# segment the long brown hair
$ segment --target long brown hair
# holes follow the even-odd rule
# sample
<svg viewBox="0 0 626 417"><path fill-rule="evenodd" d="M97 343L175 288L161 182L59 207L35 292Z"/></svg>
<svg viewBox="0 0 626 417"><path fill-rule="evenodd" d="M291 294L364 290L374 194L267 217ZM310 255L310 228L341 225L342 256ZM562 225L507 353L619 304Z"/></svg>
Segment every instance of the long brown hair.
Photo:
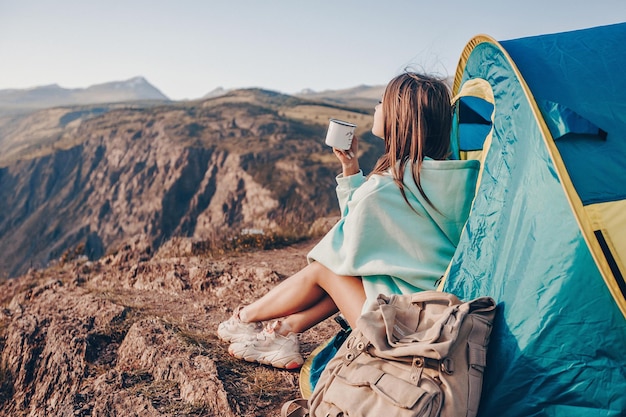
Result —
<svg viewBox="0 0 626 417"><path fill-rule="evenodd" d="M432 206L430 201L423 191L420 181L422 162L425 156L438 160L446 159L450 154L450 132L452 120L451 99L449 87L441 79L426 75L409 72L405 72L391 80L385 90L382 101L384 124L385 153L381 156L370 174L382 174L391 170L395 182L399 188L405 201L410 205L407 198L403 181L406 164L412 163L412 175L421 195Z"/></svg>

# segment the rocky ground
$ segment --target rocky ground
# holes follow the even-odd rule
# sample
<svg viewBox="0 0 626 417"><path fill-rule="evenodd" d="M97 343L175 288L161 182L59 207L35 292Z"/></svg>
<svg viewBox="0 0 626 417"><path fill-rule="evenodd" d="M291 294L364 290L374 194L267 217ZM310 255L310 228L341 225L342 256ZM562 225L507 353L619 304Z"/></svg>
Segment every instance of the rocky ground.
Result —
<svg viewBox="0 0 626 417"><path fill-rule="evenodd" d="M120 249L94 262L69 257L45 270L33 270L21 277L0 283L0 416L125 416L276 416L285 401L299 396L298 372L278 370L233 359L227 354L227 345L217 339L215 333L218 323L227 318L237 305L251 301L306 264L305 255L316 241L312 240L279 249L225 255L218 257L202 254L191 240L173 239L154 253L145 239L137 238ZM333 320L329 320L301 336L304 353L308 353L339 329Z"/></svg>

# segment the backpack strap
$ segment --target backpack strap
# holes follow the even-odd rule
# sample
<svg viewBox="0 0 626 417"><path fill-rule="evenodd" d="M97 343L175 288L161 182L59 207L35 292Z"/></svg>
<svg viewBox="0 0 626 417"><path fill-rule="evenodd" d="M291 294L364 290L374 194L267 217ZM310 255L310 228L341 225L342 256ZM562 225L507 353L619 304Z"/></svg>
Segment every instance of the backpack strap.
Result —
<svg viewBox="0 0 626 417"><path fill-rule="evenodd" d="M281 417L309 417L308 408L308 400L301 398L291 400L284 403L281 409ZM289 411L289 409L292 405L296 407L293 410Z"/></svg>
<svg viewBox="0 0 626 417"><path fill-rule="evenodd" d="M480 394L482 389L483 375L487 360L487 347L492 326L490 322L478 315L472 315L472 328L469 334L468 340L469 354L468 362L469 368L468 376L469 380L468 411L475 413L467 415L473 415L477 412L480 399Z"/></svg>

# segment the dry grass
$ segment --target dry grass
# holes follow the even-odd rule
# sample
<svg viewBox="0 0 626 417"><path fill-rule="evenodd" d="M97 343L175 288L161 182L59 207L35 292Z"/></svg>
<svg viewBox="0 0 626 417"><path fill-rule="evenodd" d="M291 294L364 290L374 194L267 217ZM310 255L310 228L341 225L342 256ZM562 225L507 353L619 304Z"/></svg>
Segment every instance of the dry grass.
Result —
<svg viewBox="0 0 626 417"><path fill-rule="evenodd" d="M310 230L311 224L300 218L295 218L291 213L287 213L282 217L284 224L278 228L271 230L255 232L246 232L244 228L242 231L234 230L228 230L220 232L216 232L208 238L200 241L193 242L191 250L191 254L195 256L221 257L258 251L265 251L283 248L301 242L305 241L313 237Z"/></svg>
<svg viewBox="0 0 626 417"><path fill-rule="evenodd" d="M294 392L298 391L298 381L299 373L294 371L285 371L246 362L226 356L217 362L219 375L227 392L237 393L236 397L231 395L230 400L234 402L233 409L245 410L245 415L264 416L271 415L272 411L280 408L283 403L295 397Z"/></svg>
<svg viewBox="0 0 626 417"><path fill-rule="evenodd" d="M122 375L123 383L122 385L130 391L133 395L146 398L150 401L153 407L165 415L170 415L184 417L195 417L206 416L208 411L206 405L202 404L190 404L183 401L176 401L171 399L179 396L179 389L178 384L174 381L153 381L150 373L139 371Z"/></svg>

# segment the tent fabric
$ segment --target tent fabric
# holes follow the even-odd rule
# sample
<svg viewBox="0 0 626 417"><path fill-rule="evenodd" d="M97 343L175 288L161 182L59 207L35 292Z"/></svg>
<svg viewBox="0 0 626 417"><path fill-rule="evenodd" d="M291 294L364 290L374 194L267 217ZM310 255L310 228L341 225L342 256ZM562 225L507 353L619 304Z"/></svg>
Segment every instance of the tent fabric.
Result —
<svg viewBox="0 0 626 417"><path fill-rule="evenodd" d="M626 101L623 96L626 89L626 78L623 73L625 63L626 23L569 32L504 41L501 44L522 74L539 105L543 101L557 103L571 110L605 131L618 137L616 148L621 150L620 154L624 155L624 147L618 144L626 139Z"/></svg>
<svg viewBox="0 0 626 417"><path fill-rule="evenodd" d="M471 213L441 288L466 300L489 295L499 303L490 346L479 416L624 416L626 412L626 326L624 293L619 286L624 247L612 241L625 227L624 215L612 216L618 206L623 211L626 144L624 81L626 24L501 42L484 35L472 39L463 52L453 87L458 92L466 82L481 79L490 84L495 102L489 149L484 151L482 171ZM576 127L555 140L549 123L572 116L586 127L582 132ZM549 115L557 109L564 117ZM590 126L599 127L597 135Z"/></svg>
<svg viewBox="0 0 626 417"><path fill-rule="evenodd" d="M626 77L622 76L626 58L623 46L626 39L626 23L569 32L505 41L502 45L516 65L533 95L549 128L553 120L551 111L544 106L555 104L600 128L596 135L579 130L547 143L554 148L553 152L559 171L562 163L566 183L565 188L577 214L577 218L587 241L608 285L622 312L626 316L625 248L622 243L624 239L624 222L616 229L610 226L616 222L590 224L590 211L580 206L602 203L614 203L601 205L601 210L616 211L616 207L623 207L623 202L626 197L626 187L621 179L626 178L626 100L622 97L626 87Z"/></svg>

